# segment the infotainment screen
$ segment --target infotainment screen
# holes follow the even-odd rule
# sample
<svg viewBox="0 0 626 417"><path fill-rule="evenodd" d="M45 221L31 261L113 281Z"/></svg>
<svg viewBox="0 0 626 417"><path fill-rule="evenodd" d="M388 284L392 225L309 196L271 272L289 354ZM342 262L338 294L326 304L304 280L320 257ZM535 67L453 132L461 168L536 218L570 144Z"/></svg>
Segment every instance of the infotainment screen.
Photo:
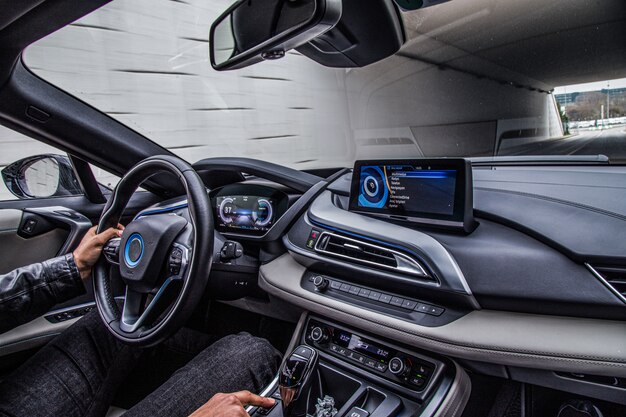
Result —
<svg viewBox="0 0 626 417"><path fill-rule="evenodd" d="M368 161L357 161L353 172L350 202L350 210L374 214L385 217L442 226L469 226L471 222L472 199L471 167L465 159L433 159Z"/></svg>

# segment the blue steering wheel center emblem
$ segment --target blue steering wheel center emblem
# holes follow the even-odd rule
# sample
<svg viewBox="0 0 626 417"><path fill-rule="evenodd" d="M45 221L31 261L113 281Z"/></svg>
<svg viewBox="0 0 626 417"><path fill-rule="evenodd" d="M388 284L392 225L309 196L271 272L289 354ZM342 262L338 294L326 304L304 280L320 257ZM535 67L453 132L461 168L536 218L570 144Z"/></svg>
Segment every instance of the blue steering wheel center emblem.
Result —
<svg viewBox="0 0 626 417"><path fill-rule="evenodd" d="M143 255L144 251L144 242L142 236L138 233L133 233L128 239L125 246L124 253L124 260L127 266L131 268L136 267L139 263Z"/></svg>

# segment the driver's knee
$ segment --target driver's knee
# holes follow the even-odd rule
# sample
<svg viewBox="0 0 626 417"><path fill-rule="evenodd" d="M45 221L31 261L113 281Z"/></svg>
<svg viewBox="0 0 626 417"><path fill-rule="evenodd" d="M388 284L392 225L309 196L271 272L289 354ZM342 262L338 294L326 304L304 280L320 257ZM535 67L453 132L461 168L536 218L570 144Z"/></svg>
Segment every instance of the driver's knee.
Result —
<svg viewBox="0 0 626 417"><path fill-rule="evenodd" d="M240 334L226 336L214 343L198 355L187 365L188 371L194 373L220 375L224 377L221 381L214 381L219 387L218 391L227 392L247 389L253 392L258 392L270 382L276 374L281 361L281 354L265 339L253 336L247 333L238 333Z"/></svg>
<svg viewBox="0 0 626 417"><path fill-rule="evenodd" d="M240 334L226 336L216 343L220 343L226 349L238 352L239 356L251 361L265 364L273 369L273 371L277 371L279 365L281 360L281 354L271 345L269 341L263 338L253 336L245 332L238 333Z"/></svg>

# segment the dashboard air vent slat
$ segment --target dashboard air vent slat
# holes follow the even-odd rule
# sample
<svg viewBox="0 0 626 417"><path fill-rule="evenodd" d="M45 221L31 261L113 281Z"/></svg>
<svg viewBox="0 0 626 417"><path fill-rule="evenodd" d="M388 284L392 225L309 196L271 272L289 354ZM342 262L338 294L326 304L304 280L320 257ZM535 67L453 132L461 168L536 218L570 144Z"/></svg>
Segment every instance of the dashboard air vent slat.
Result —
<svg viewBox="0 0 626 417"><path fill-rule="evenodd" d="M595 276L602 281L626 304L626 267L604 266L592 266L587 263L587 266Z"/></svg>
<svg viewBox="0 0 626 417"><path fill-rule="evenodd" d="M423 278L432 279L421 264L416 260L404 253L372 244L364 241L340 235L334 233L324 232L318 240L315 249L317 251L331 256L338 257L377 268L381 268L395 271L401 273L419 276Z"/></svg>

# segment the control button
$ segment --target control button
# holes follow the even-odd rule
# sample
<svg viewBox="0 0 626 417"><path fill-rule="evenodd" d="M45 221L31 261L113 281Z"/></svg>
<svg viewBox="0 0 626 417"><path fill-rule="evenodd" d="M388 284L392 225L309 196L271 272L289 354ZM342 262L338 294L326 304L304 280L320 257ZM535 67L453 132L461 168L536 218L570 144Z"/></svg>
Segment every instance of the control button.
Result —
<svg viewBox="0 0 626 417"><path fill-rule="evenodd" d="M428 314L430 307L429 305L422 303L418 303L414 310L419 312L426 313Z"/></svg>
<svg viewBox="0 0 626 417"><path fill-rule="evenodd" d="M406 366L403 360L397 357L394 357L390 360L389 365L389 371L393 374L398 376L403 374L406 370Z"/></svg>
<svg viewBox="0 0 626 417"><path fill-rule="evenodd" d="M364 364L365 362L365 365L371 368L375 368L376 366L376 361L372 360L374 359L366 358Z"/></svg>
<svg viewBox="0 0 626 417"><path fill-rule="evenodd" d="M369 297L367 298L377 301L380 299L381 295L381 293L376 291L370 291Z"/></svg>
<svg viewBox="0 0 626 417"><path fill-rule="evenodd" d="M369 417L369 412L360 408L355 406L346 414L346 417Z"/></svg>
<svg viewBox="0 0 626 417"><path fill-rule="evenodd" d="M117 264L119 261L119 250L121 239L119 238L113 238L106 243L103 249L103 252L107 260L112 263Z"/></svg>
<svg viewBox="0 0 626 417"><path fill-rule="evenodd" d="M420 376L425 378L429 377L432 373L433 371L433 367L422 364L419 364L413 367L413 371L416 372L417 376Z"/></svg>
<svg viewBox="0 0 626 417"><path fill-rule="evenodd" d="M331 281L330 286L332 289L339 290L342 284L341 282L337 281Z"/></svg>
<svg viewBox="0 0 626 417"><path fill-rule="evenodd" d="M381 303L389 304L392 298L392 296L387 294L382 293L378 301L383 302Z"/></svg>
<svg viewBox="0 0 626 417"><path fill-rule="evenodd" d="M360 363L364 363L365 359L366 358L362 355L355 352L350 352L348 355L349 358L356 361Z"/></svg>
<svg viewBox="0 0 626 417"><path fill-rule="evenodd" d="M323 291L328 287L329 283L328 279L320 275L314 277L313 283L318 291L322 292Z"/></svg>
<svg viewBox="0 0 626 417"><path fill-rule="evenodd" d="M348 352L345 348L338 345L332 344L331 343L330 350L338 354L343 356L347 356Z"/></svg>
<svg viewBox="0 0 626 417"><path fill-rule="evenodd" d="M315 342L320 344L325 343L328 339L328 332L324 329L322 327L316 326L311 331L309 336L311 340Z"/></svg>
<svg viewBox="0 0 626 417"><path fill-rule="evenodd" d="M375 369L381 372L385 372L387 368L387 365L382 363L376 363L376 365Z"/></svg>
<svg viewBox="0 0 626 417"><path fill-rule="evenodd" d="M311 348L305 347L307 346L301 346L303 347L299 347L294 353L302 357L307 358L307 359L311 357L313 353Z"/></svg>
<svg viewBox="0 0 626 417"><path fill-rule="evenodd" d="M362 288L359 292L358 296L359 295L361 297L368 298L370 293L370 290Z"/></svg>
<svg viewBox="0 0 626 417"><path fill-rule="evenodd" d="M341 283L340 291L347 292L349 292L351 287L350 285L343 283L342 285Z"/></svg>
<svg viewBox="0 0 626 417"><path fill-rule="evenodd" d="M220 261L227 263L233 260L242 256L243 254L243 248L241 244L237 242L233 241L225 241L224 244L220 250Z"/></svg>
<svg viewBox="0 0 626 417"><path fill-rule="evenodd" d="M391 298L390 303L392 305L401 307L403 305L404 301L404 299L395 296Z"/></svg>
<svg viewBox="0 0 626 417"><path fill-rule="evenodd" d="M22 231L29 234L33 233L35 228L37 224L37 220L35 219L29 219L23 224L22 229Z"/></svg>
<svg viewBox="0 0 626 417"><path fill-rule="evenodd" d="M306 245L308 248L313 249L318 238L320 234L320 231L316 229L312 229L308 238Z"/></svg>
<svg viewBox="0 0 626 417"><path fill-rule="evenodd" d="M426 382L426 380L427 379L416 376L411 378L410 378L408 382L412 385L416 386L416 387L420 388L424 386Z"/></svg>
<svg viewBox="0 0 626 417"><path fill-rule="evenodd" d="M175 247L170 253L168 261L168 270L169 274L175 276L180 273L182 264L183 252L181 248Z"/></svg>
<svg viewBox="0 0 626 417"><path fill-rule="evenodd" d="M360 287L355 286L351 286L349 292L351 294L358 295L361 289Z"/></svg>
<svg viewBox="0 0 626 417"><path fill-rule="evenodd" d="M437 316L439 316L444 312L444 308L436 306L431 306L430 314Z"/></svg>
<svg viewBox="0 0 626 417"><path fill-rule="evenodd" d="M416 307L417 303L416 301L410 300L404 300L402 307L406 309L412 310Z"/></svg>
<svg viewBox="0 0 626 417"><path fill-rule="evenodd" d="M437 316L441 315L444 311L444 309L440 307L430 305L422 303L418 303L418 304L415 308L415 310L426 314Z"/></svg>
<svg viewBox="0 0 626 417"><path fill-rule="evenodd" d="M280 393L280 392L281 391L277 390L270 396L275 399L280 400L282 399Z"/></svg>

